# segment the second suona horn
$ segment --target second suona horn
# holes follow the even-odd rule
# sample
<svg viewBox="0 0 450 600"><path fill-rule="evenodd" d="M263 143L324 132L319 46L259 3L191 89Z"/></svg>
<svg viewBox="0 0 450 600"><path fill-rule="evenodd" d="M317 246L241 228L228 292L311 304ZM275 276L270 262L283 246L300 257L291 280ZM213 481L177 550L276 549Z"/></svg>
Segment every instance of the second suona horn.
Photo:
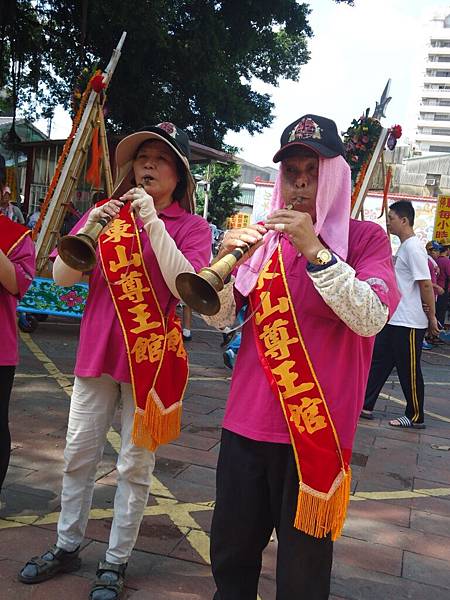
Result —
<svg viewBox="0 0 450 600"><path fill-rule="evenodd" d="M189 272L180 273L177 277L175 282L178 293L185 304L200 314L208 316L212 316L218 313L220 309L220 300L218 294L224 287L225 283L231 274L236 264L255 244L250 244L246 243L241 247L236 248L231 252L227 254L209 267L201 269L198 274ZM294 207L291 203L286 208L290 210ZM263 221L257 223L263 226Z"/></svg>
<svg viewBox="0 0 450 600"><path fill-rule="evenodd" d="M209 267L201 269L198 274L188 272L180 273L176 279L176 287L183 302L197 312L204 315L211 316L215 315L220 309L220 302L218 294L223 288L226 281L232 272L236 264L242 257L245 253L249 251L253 244L246 244L244 246L234 249L231 253L227 254Z"/></svg>

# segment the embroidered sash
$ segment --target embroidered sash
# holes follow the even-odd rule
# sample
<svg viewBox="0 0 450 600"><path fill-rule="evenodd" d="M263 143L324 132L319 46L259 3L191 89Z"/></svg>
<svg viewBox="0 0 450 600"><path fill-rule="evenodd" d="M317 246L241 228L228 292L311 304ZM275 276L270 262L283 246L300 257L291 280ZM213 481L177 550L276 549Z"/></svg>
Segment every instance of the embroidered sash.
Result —
<svg viewBox="0 0 450 600"><path fill-rule="evenodd" d="M274 394L279 398L288 427L296 461L299 479L299 492L294 527L319 539L330 533L333 540L340 536L343 527L350 493L351 472L342 454L338 437L323 392L319 383L302 337L287 283L280 244L260 273L257 284L250 295L251 310L257 309L252 319L259 358Z"/></svg>
<svg viewBox="0 0 450 600"><path fill-rule="evenodd" d="M23 225L12 221L1 213L0 216L0 248L7 257L21 241L25 236L31 234L31 230L27 228Z"/></svg>
<svg viewBox="0 0 450 600"><path fill-rule="evenodd" d="M164 316L159 304L143 259L141 244L133 213L129 211L129 205L125 205L106 231L100 235L98 244L102 267L122 330L127 351L135 406L133 430L133 444L154 451L158 445L169 442L178 437L181 427L182 400L188 380L188 364L186 352L183 345L180 323L173 311L168 317Z"/></svg>

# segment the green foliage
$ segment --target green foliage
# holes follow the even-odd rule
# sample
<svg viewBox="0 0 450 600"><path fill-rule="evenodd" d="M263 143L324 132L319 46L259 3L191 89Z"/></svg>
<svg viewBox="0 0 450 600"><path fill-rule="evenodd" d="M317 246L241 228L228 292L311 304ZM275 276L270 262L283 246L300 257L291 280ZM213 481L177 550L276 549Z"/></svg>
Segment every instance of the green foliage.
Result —
<svg viewBox="0 0 450 600"><path fill-rule="evenodd" d="M19 105L28 105L31 117L38 117L38 107L44 107L48 115L59 102L69 109L76 79L83 69L98 64L105 67L124 29L128 34L108 97L108 127L124 133L163 120L170 120L190 131L192 139L219 148L227 130L258 132L271 124L273 105L268 94L257 93L252 88L252 79L256 77L267 83L276 84L283 78L298 80L300 67L308 61L307 40L312 34L308 23L309 7L294 0L189 0L142 0L132 3L121 0L3 0L0 27L0 65L5 76L0 87L16 79ZM20 67L13 78L13 61Z"/></svg>
<svg viewBox="0 0 450 600"><path fill-rule="evenodd" d="M212 222L221 228L225 222L226 218L236 213L236 201L240 198L241 194L238 183L238 179L240 175L240 166L235 163L219 164L221 163L214 163L209 166L210 186L210 191L208 203L208 214ZM197 213L202 215L204 207L204 192L200 191L197 195ZM201 175L206 179L206 167Z"/></svg>

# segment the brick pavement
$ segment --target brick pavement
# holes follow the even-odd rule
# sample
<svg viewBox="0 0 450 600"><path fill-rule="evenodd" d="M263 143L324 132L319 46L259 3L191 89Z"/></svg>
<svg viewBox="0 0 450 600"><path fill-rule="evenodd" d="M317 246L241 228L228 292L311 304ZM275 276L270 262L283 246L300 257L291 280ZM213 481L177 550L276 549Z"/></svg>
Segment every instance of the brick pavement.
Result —
<svg viewBox="0 0 450 600"><path fill-rule="evenodd" d="M386 425L389 417L403 413L402 394L395 376L385 387L376 407L376 420L360 422L353 457L353 495L343 537L336 543L332 585L333 600L382 600L387 599L448 600L450 584L450 346L440 346L424 354L423 364L427 388L427 430L394 430ZM119 436L112 430L97 480L91 517L82 554L82 570L33 587L16 582L17 569L29 558L53 543L60 502L60 487L65 428L78 327L75 322L48 319L30 336L24 336L21 344L22 362L17 373L11 412L13 452L3 497L7 504L0 512L0 599L5 600L74 600L87 598L96 563L104 555L112 513L115 478L114 463ZM138 600L209 600L215 591L208 564L208 542L221 423L231 373L222 365L219 334L207 329L199 319L195 318L194 340L189 343L191 378L185 401L182 436L175 442L159 449L151 495L133 557L129 566L125 599ZM261 600L274 599L274 569L277 542L273 540L265 551L260 590Z"/></svg>

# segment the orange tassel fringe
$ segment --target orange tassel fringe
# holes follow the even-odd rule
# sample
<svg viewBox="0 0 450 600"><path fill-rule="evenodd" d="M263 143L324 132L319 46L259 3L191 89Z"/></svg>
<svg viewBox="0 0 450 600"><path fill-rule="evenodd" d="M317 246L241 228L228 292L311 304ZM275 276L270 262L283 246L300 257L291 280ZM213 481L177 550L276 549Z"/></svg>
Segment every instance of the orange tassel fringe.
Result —
<svg viewBox="0 0 450 600"><path fill-rule="evenodd" d="M349 470L343 474L342 479L331 497L327 499L325 494L321 494L309 488L305 490L301 486L298 498L297 509L294 526L305 533L317 538L322 538L327 536L331 531L331 537L334 542L341 534L345 520L350 496L351 474L351 469L347 469Z"/></svg>
<svg viewBox="0 0 450 600"><path fill-rule="evenodd" d="M181 429L182 403L181 401L173 408L168 412L162 412L158 402L155 399L152 394L149 394L145 412L135 411L132 436L134 446L146 448L153 452L159 445L171 442L179 436Z"/></svg>

